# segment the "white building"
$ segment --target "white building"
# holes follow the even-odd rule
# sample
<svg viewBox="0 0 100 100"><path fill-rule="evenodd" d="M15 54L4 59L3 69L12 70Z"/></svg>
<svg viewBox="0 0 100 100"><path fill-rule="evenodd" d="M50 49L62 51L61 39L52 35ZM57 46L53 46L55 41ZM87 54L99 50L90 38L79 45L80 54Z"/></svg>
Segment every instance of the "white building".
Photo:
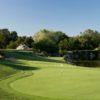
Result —
<svg viewBox="0 0 100 100"><path fill-rule="evenodd" d="M26 45L25 44L21 44L15 49L20 50L32 50L32 48L30 48Z"/></svg>

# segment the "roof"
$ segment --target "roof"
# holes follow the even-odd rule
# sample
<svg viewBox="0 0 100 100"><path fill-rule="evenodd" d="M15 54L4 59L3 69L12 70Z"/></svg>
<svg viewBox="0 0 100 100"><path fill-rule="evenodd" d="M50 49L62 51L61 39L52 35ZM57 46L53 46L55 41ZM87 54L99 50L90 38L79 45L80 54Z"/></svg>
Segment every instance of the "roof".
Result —
<svg viewBox="0 0 100 100"><path fill-rule="evenodd" d="M32 49L27 46L28 45L22 44L21 44L15 49L20 50L29 50Z"/></svg>

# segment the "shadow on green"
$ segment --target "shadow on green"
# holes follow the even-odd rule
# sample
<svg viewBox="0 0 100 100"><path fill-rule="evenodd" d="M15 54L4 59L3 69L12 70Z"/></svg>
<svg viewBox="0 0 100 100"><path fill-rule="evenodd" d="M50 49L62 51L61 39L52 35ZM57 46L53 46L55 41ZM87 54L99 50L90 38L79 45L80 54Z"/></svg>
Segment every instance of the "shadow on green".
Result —
<svg viewBox="0 0 100 100"><path fill-rule="evenodd" d="M35 54L32 53L34 52L26 51L6 51L6 56L9 57L14 57L18 59L29 60L34 61L38 61L49 62L60 63L64 63L64 61L59 60L51 59L47 57L38 56Z"/></svg>
<svg viewBox="0 0 100 100"><path fill-rule="evenodd" d="M21 70L25 71L36 70L40 68L28 66L22 65L16 62L8 61L6 61L2 60L1 64L12 68L17 70Z"/></svg>

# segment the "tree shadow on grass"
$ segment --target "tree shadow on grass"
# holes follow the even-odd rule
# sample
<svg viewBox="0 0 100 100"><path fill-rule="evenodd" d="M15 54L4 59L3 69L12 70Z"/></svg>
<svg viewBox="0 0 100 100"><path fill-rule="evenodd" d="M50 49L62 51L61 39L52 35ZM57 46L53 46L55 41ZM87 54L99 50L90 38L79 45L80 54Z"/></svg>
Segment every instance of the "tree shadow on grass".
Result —
<svg viewBox="0 0 100 100"><path fill-rule="evenodd" d="M15 62L2 61L1 64L12 68L18 70L29 71L34 70L38 70L40 68L35 67L27 66L19 64Z"/></svg>
<svg viewBox="0 0 100 100"><path fill-rule="evenodd" d="M64 61L57 60L48 58L49 57L42 57L38 56L36 57L32 57L20 58L21 59L34 61L49 62L58 63L64 63Z"/></svg>
<svg viewBox="0 0 100 100"><path fill-rule="evenodd" d="M32 53L32 52L18 51L6 51L6 56L9 57L13 57L19 59L25 60L38 61L49 62L60 63L64 63L64 61L53 59L48 58L50 57L45 57L39 56L35 54Z"/></svg>

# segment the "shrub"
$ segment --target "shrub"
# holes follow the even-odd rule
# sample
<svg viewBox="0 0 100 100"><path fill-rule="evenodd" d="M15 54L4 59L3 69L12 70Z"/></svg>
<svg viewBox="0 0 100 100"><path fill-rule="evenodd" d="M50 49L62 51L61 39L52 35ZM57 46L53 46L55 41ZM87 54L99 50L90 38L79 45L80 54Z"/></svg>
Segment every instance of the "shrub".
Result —
<svg viewBox="0 0 100 100"><path fill-rule="evenodd" d="M74 63L72 62L81 61L89 61L100 60L100 51L98 50L92 51L94 50L79 50L77 51L67 51L67 53L64 57L64 60L67 62Z"/></svg>

